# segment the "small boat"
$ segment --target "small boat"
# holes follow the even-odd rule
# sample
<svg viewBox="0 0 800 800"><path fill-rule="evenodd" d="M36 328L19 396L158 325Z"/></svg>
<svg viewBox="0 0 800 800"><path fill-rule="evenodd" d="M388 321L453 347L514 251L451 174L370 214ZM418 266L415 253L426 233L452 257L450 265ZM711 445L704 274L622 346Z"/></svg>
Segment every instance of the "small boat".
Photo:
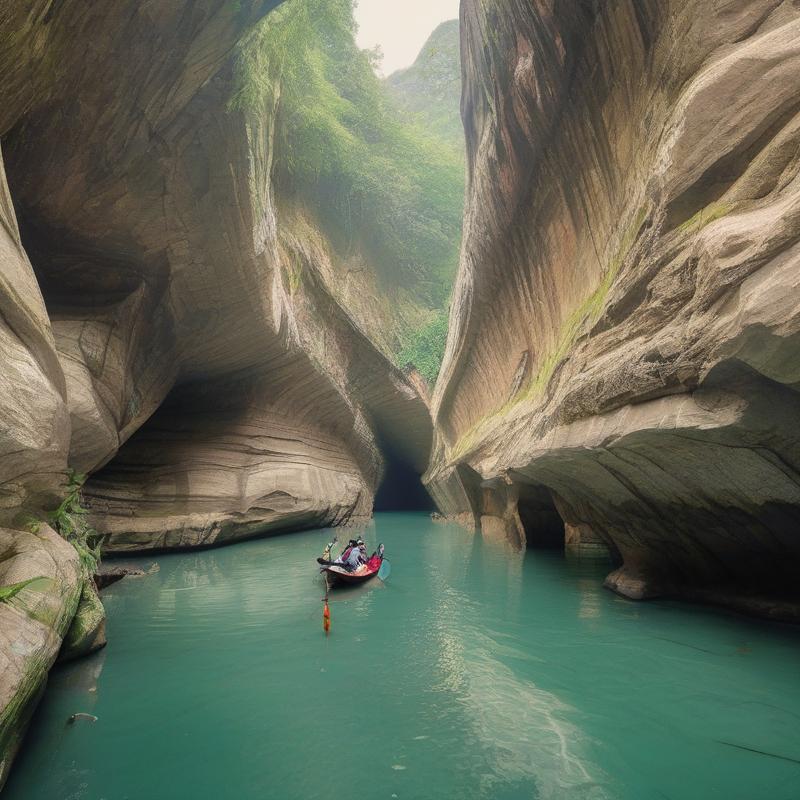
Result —
<svg viewBox="0 0 800 800"><path fill-rule="evenodd" d="M327 562L323 559L317 559L321 566L319 571L324 574L331 585L353 585L363 583L378 575L384 560L384 547L382 543L365 564L360 565L357 569L349 571L341 564Z"/></svg>

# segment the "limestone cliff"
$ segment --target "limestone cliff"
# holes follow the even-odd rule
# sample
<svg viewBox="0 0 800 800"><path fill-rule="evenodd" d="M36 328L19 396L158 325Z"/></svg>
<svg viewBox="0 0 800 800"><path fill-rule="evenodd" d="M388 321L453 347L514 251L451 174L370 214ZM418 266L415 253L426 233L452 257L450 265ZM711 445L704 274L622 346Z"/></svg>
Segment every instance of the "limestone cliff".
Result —
<svg viewBox="0 0 800 800"><path fill-rule="evenodd" d="M428 482L444 510L505 527L511 536L533 544L551 539L553 531L603 540L621 564L607 584L630 597L679 594L755 607L775 615L796 616L796 577L800 556L800 441L797 427L800 378L800 9L794 1L740 0L727 3L643 0L604 4L464 0L462 4L463 114L467 141L469 180L462 257L454 298L448 347L433 404L439 439Z"/></svg>
<svg viewBox="0 0 800 800"><path fill-rule="evenodd" d="M275 3L242 4L209 3L159 11L137 7L132 14L74 15L65 6L13 18L21 44L38 37L47 54L30 67L37 90L23 101L2 130L6 163L22 235L17 236L10 199L8 235L31 286L21 294L42 334L38 367L45 380L52 372L53 420L60 438L54 461L88 473L109 465L85 487L99 530L110 532L109 547L114 548L122 512L115 504L123 495L131 533L160 530L157 515L182 517L195 498L202 522L180 523L180 547L192 544L186 530L196 531L198 543L209 543L208 525L223 524L235 536L237 514L248 535L262 522L275 526L274 508L255 512L258 502L278 493L290 527L313 505L309 525L367 515L384 464L378 440L399 435L380 426L388 421L402 428L404 410L389 420L384 408L399 403L420 430L414 452L401 455L419 473L424 468L430 431L425 404L331 297L323 317L309 309L311 290L298 291L286 262L289 221L283 226L272 185L273 131L281 87L277 84L257 112L231 109L236 40ZM305 284L326 285L324 247L308 248L301 231L295 249L307 248ZM94 40L108 44L80 54L62 44L67 36L92 24ZM310 474L280 469L283 458L295 464L297 456L275 441L277 430L297 441ZM159 485L155 507L142 483L170 474L183 486L170 491L166 480ZM386 377L381 389L364 389L366 365ZM23 84L23 59L9 70L8 92ZM232 462L209 467L230 444ZM142 428L135 443L112 462L121 445ZM331 481L309 479L319 468L334 476ZM133 498L139 496L147 523L138 520ZM143 454L148 444L158 451L157 463ZM240 486L244 471L261 475ZM131 467L143 459L148 478ZM252 437L253 427L267 431L265 440ZM187 444L177 442L181 429L190 437ZM37 457L37 469L46 469L46 459ZM32 415L46 416L33 404Z"/></svg>
<svg viewBox="0 0 800 800"><path fill-rule="evenodd" d="M200 547L277 531L365 520L387 469L418 478L425 468L433 432L426 401L405 375L393 366L342 302L337 268L324 235L297 223L303 209L281 210L272 174L280 83L276 81L258 108L233 108L239 42L277 1L142 3L126 0L106 10L73 0L5 3L0 10L0 137L5 168L0 172L0 342L4 360L0 406L0 552L2 588L36 577L48 579L46 595L36 582L15 587L12 607L0 599L0 611L14 623L3 628L1 688L0 783L63 637L66 658L104 643L101 610L72 549L41 523L64 495L68 467L90 476L83 490L94 526L106 536L105 552ZM46 602L51 610L46 618L27 612ZM84 610L69 629L81 596Z"/></svg>

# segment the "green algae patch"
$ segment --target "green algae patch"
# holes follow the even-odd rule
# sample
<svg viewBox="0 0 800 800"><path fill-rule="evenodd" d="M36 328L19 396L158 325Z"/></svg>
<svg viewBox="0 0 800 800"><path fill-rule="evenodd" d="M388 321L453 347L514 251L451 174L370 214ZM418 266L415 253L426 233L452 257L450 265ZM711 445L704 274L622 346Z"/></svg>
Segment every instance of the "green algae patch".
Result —
<svg viewBox="0 0 800 800"><path fill-rule="evenodd" d="M536 373L503 405L478 420L464 433L450 450L448 460L453 462L461 458L477 444L480 430L494 419L504 416L520 403L531 400L543 394L559 364L568 359L570 352L583 332L592 328L599 320L605 307L611 287L632 247L647 215L647 206L640 206L633 221L626 229L617 252L610 262L598 285L569 315L560 326L555 346L548 351L539 363Z"/></svg>
<svg viewBox="0 0 800 800"><path fill-rule="evenodd" d="M288 256L282 260L283 270L286 276L287 285L289 293L292 297L296 294L302 283L303 271L303 264L301 260L295 256Z"/></svg>
<svg viewBox="0 0 800 800"><path fill-rule="evenodd" d="M24 589L38 582L49 580L43 576L39 576L5 586L0 586L0 602L10 603L11 600Z"/></svg>
<svg viewBox="0 0 800 800"><path fill-rule="evenodd" d="M546 355L526 389L521 390L519 400L530 399L543 393L558 365L568 357L570 351L583 331L592 328L598 321L606 304L609 292L645 220L647 213L647 206L641 206L632 223L626 230L616 254L611 260L597 288L587 297L580 304L561 325L556 346Z"/></svg>
<svg viewBox="0 0 800 800"><path fill-rule="evenodd" d="M18 750L37 701L43 690L49 664L39 657L33 656L27 660L23 678L13 696L0 714L0 789L8 776L14 756Z"/></svg>
<svg viewBox="0 0 800 800"><path fill-rule="evenodd" d="M713 222L731 213L736 207L736 203L726 202L716 202L705 207L699 211L690 218L678 226L678 230L684 233L697 232Z"/></svg>

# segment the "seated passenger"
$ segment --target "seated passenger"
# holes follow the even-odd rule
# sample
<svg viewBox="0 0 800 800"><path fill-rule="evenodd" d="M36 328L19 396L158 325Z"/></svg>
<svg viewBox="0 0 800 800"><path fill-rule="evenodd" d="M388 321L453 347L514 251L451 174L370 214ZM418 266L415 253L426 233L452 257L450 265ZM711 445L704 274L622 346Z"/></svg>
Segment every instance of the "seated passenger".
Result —
<svg viewBox="0 0 800 800"><path fill-rule="evenodd" d="M357 546L356 540L351 539L346 547L338 557L331 562L332 564L337 565L346 565L349 558L351 554L353 549Z"/></svg>
<svg viewBox="0 0 800 800"><path fill-rule="evenodd" d="M367 561L366 549L363 541L359 539L350 551L345 562L345 567L350 571L354 571Z"/></svg>

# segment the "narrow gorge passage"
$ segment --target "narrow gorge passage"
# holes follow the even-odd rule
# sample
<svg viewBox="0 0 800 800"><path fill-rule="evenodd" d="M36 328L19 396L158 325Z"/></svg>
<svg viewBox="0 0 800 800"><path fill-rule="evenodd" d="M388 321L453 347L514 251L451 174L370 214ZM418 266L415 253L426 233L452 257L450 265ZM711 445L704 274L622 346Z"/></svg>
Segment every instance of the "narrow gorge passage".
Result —
<svg viewBox="0 0 800 800"><path fill-rule="evenodd" d="M385 470L375 495L374 504L374 511L435 511L435 506L430 496L422 483L422 474L400 456L384 445L382 449L385 460Z"/></svg>
<svg viewBox="0 0 800 800"><path fill-rule="evenodd" d="M8 0L0 5L0 790L14 798L310 799L344 791L356 797L488 800L793 800L800 795L800 639L800 6L796 0L405 0L120 0L107 8L77 0Z"/></svg>

